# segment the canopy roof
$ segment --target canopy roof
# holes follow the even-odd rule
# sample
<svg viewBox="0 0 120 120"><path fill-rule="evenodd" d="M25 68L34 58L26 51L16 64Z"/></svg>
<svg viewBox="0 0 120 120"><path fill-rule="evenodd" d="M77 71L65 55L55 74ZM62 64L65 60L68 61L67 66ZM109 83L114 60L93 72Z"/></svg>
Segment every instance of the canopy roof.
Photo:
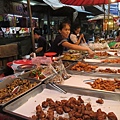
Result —
<svg viewBox="0 0 120 120"><path fill-rule="evenodd" d="M53 11L54 10L64 7L70 7L76 10L77 12L90 13L90 12L84 10L83 7L79 6L67 5L60 3L59 0L43 0L45 3L52 7Z"/></svg>
<svg viewBox="0 0 120 120"><path fill-rule="evenodd" d="M92 21L97 20L104 19L104 14L99 14L101 15L98 15L88 20L88 21ZM109 14L109 19L111 19L118 18L120 16L112 15L114 14ZM105 15L105 19L108 19L108 15L106 13Z"/></svg>
<svg viewBox="0 0 120 120"><path fill-rule="evenodd" d="M60 0L61 3L69 5L77 5L78 6L83 5L81 6L88 5L97 5L104 4L108 4L109 2L110 1L110 3L116 2L120 2L120 0L64 0Z"/></svg>

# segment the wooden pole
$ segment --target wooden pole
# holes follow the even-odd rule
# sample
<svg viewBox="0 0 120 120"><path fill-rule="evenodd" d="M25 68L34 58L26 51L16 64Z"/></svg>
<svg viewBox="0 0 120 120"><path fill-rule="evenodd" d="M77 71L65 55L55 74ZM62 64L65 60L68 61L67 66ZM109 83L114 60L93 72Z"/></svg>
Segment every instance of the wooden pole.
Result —
<svg viewBox="0 0 120 120"><path fill-rule="evenodd" d="M110 0L107 1L109 1L108 4L108 19L107 30L109 36L109 29L110 31L109 26L109 21L110 9Z"/></svg>
<svg viewBox="0 0 120 120"><path fill-rule="evenodd" d="M35 45L34 36L32 22L32 15L30 3L30 0L27 0L27 6L28 10L27 8L29 14L30 24L31 34L32 46L33 52L35 52Z"/></svg>

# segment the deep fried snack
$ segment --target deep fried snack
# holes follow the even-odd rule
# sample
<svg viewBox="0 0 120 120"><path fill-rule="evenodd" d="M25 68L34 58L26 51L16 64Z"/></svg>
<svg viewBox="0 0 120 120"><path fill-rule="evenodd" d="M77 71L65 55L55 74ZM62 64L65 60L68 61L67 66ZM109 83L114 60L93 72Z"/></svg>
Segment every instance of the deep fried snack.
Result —
<svg viewBox="0 0 120 120"><path fill-rule="evenodd" d="M113 112L109 112L107 116L108 116L109 120L118 120L116 116Z"/></svg>
<svg viewBox="0 0 120 120"><path fill-rule="evenodd" d="M1 89L0 90L0 103L5 103L10 100L23 93L35 86L37 85L37 82L31 82L30 80L26 79L15 78L13 81L10 82L12 83L6 84L6 87L4 87ZM17 93L11 94L14 88L18 87L16 86L20 86L20 89Z"/></svg>
<svg viewBox="0 0 120 120"><path fill-rule="evenodd" d="M49 104L47 101L43 101L42 104L42 106L43 108L47 108Z"/></svg>
<svg viewBox="0 0 120 120"><path fill-rule="evenodd" d="M54 111L52 109L48 109L47 114L47 119L50 120L54 120Z"/></svg>
<svg viewBox="0 0 120 120"><path fill-rule="evenodd" d="M78 96L78 100L82 103L84 103L84 100L82 100L81 96Z"/></svg>
<svg viewBox="0 0 120 120"><path fill-rule="evenodd" d="M56 108L56 112L61 115L61 113L62 115L64 111L63 110L61 106L59 106Z"/></svg>
<svg viewBox="0 0 120 120"><path fill-rule="evenodd" d="M84 71L90 72L96 69L98 66L92 65L91 65L87 63L78 62L78 63L71 67L71 70Z"/></svg>
<svg viewBox="0 0 120 120"><path fill-rule="evenodd" d="M97 78L93 83L89 82L85 83L91 85L92 88L97 89L111 91L116 91L114 90L120 88L120 81L118 80L113 79L115 80L104 80L101 78Z"/></svg>
<svg viewBox="0 0 120 120"><path fill-rule="evenodd" d="M36 108L37 111L42 111L42 108L39 104Z"/></svg>
<svg viewBox="0 0 120 120"><path fill-rule="evenodd" d="M104 102L102 98L98 98L100 99L96 100L96 103L103 104Z"/></svg>
<svg viewBox="0 0 120 120"><path fill-rule="evenodd" d="M118 59L106 59L101 62L105 63L120 63L120 58L116 58Z"/></svg>
<svg viewBox="0 0 120 120"><path fill-rule="evenodd" d="M97 120L106 120L107 114L100 109L98 109L97 112Z"/></svg>
<svg viewBox="0 0 120 120"><path fill-rule="evenodd" d="M33 115L31 119L32 120L37 120L39 118L35 115Z"/></svg>
<svg viewBox="0 0 120 120"><path fill-rule="evenodd" d="M46 114L42 111L38 112L37 110L36 114L38 118L45 118L46 116Z"/></svg>
<svg viewBox="0 0 120 120"><path fill-rule="evenodd" d="M65 113L67 113L71 111L70 107L64 106L63 105L63 109Z"/></svg>
<svg viewBox="0 0 120 120"><path fill-rule="evenodd" d="M93 111L90 103L84 104L84 102L81 97L82 96L78 96L78 99L77 99L73 97L71 97L67 100L56 101L54 102L51 98L45 99L47 100L42 102L43 108L45 108L44 107L43 103L46 102L50 103L54 103L54 109L50 106L49 105L47 109L44 109L48 111L47 112L47 113L42 110L45 110L40 107L42 106L38 105L36 108L36 115L34 115L32 116L32 120L39 120L37 119L44 120L55 120L53 119L60 120L106 120L108 118L110 120L117 120L117 119L116 115L112 112L108 113L108 115L103 111L99 108L96 113ZM66 114L68 115L67 118L63 117L64 113L66 116ZM57 113L57 116L54 115L54 112ZM118 81L116 78L115 81ZM99 102L99 99L98 100Z"/></svg>

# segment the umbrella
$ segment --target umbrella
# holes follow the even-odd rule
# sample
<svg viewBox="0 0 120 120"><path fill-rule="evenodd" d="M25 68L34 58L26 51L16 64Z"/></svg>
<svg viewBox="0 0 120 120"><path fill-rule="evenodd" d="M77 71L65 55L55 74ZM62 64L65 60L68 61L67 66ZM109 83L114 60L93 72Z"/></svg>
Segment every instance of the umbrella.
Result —
<svg viewBox="0 0 120 120"><path fill-rule="evenodd" d="M60 8L64 7L68 8L66 7L70 7L74 9L78 12L86 13L90 14L92 13L84 10L83 10L81 6L80 6L66 5L59 2L59 0L43 0L45 3L52 7L53 10L56 10Z"/></svg>
<svg viewBox="0 0 120 120"><path fill-rule="evenodd" d="M88 21L92 21L97 20L104 19L104 14L99 14L101 15L98 15L88 20ZM109 19L118 18L118 16L117 15L109 14ZM108 19L108 15L105 15L105 18Z"/></svg>
<svg viewBox="0 0 120 120"><path fill-rule="evenodd" d="M81 6L88 5L94 5L107 4L116 2L120 2L120 0L60 0L61 3L69 5L76 5L78 6L83 5Z"/></svg>

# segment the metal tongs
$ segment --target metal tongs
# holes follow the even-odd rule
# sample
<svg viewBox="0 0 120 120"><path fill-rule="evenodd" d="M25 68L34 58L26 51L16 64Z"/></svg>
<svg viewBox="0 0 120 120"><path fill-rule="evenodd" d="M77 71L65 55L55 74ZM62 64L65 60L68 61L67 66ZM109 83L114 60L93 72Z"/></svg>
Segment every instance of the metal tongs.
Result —
<svg viewBox="0 0 120 120"><path fill-rule="evenodd" d="M97 79L90 79L88 80L87 80L82 81L86 83L89 82L93 82Z"/></svg>
<svg viewBox="0 0 120 120"><path fill-rule="evenodd" d="M66 94L67 92L60 87L54 83L49 82L48 84L53 88L56 90L58 90L58 91L63 93Z"/></svg>

